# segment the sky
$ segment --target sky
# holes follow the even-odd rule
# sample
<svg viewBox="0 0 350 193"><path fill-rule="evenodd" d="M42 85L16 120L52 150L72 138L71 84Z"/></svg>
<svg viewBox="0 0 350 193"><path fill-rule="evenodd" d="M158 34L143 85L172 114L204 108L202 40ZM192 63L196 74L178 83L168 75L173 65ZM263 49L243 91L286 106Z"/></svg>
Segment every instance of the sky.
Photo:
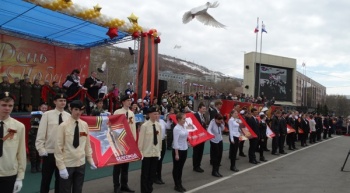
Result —
<svg viewBox="0 0 350 193"><path fill-rule="evenodd" d="M194 19L187 24L182 24L182 16L186 12L207 2L202 0L73 0L74 3L89 7L99 4L102 8L101 13L109 16L128 21L127 17L132 13L139 17L138 23L142 26L157 29L161 34L161 42L159 46L159 53L168 55L187 60L234 77L243 78L243 69L244 53L255 51L256 43L256 35L253 31L257 25L257 18L264 22L267 33L262 35L262 53L270 54L297 59L297 70L303 73L302 63L305 63L305 74L327 88L327 94L350 95L350 28L347 24L350 17L349 9L350 5L350 0L283 0L279 1L271 0L247 0L243 1L223 0L217 1L221 4L216 9L209 9L208 13L218 21L227 26L225 29L206 26ZM133 47L133 41L117 45L121 47ZM174 45L180 45L181 49L174 49ZM260 51L260 43L257 50Z"/></svg>

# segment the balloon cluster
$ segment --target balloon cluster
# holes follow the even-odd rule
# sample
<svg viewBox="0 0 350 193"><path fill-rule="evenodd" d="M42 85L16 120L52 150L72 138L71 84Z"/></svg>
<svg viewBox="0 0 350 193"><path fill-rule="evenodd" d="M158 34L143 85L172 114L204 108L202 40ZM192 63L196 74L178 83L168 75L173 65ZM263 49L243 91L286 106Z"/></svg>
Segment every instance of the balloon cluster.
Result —
<svg viewBox="0 0 350 193"><path fill-rule="evenodd" d="M96 24L102 26L110 28L107 33L112 39L117 35L118 29L131 34L133 39L136 39L142 36L144 37L148 35L154 37L157 44L161 41L159 37L160 33L155 29L153 29L142 27L138 24L138 17L133 13L128 17L129 23L127 23L123 20L117 18L113 18L106 15L101 14L102 7L96 5L92 8L87 8L77 4L75 4L70 0L25 0L51 10L55 11L59 11L66 14L78 17L82 19L90 21Z"/></svg>

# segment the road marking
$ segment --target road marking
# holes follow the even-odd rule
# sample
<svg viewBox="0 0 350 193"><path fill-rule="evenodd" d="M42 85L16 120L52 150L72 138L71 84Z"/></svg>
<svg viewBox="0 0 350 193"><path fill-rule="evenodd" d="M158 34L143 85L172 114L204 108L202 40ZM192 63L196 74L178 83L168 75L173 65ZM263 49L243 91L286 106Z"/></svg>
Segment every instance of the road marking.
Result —
<svg viewBox="0 0 350 193"><path fill-rule="evenodd" d="M301 149L296 150L298 151L289 152L289 153L278 157L267 162L264 162L249 168L243 170L232 174L228 176L220 178L221 179L216 180L204 185L198 187L188 191L185 192L189 193L193 193L200 190L210 186L214 185L231 178L238 175L242 174L257 168L276 161L290 155L294 155L293 154L307 149L322 143L341 137L342 136L335 136L337 137L330 138L321 142L315 143L317 144L308 145L308 146Z"/></svg>

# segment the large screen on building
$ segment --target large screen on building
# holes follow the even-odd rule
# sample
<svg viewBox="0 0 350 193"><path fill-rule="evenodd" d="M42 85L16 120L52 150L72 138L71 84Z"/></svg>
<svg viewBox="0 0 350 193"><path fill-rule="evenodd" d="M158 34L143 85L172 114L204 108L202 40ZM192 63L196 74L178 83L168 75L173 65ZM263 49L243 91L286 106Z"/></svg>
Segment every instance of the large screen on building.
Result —
<svg viewBox="0 0 350 193"><path fill-rule="evenodd" d="M255 96L259 96L264 95L269 101L273 96L278 101L292 101L292 76L293 70L289 68L285 68L269 65L256 63L256 67Z"/></svg>

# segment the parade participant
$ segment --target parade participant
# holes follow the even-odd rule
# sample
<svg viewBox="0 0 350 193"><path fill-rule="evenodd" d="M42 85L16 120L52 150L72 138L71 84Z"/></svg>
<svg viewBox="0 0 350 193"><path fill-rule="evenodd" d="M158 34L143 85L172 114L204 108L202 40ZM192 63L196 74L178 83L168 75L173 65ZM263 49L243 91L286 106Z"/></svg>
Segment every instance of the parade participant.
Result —
<svg viewBox="0 0 350 193"><path fill-rule="evenodd" d="M103 99L103 108L108 109L108 100L107 102L108 89L106 84L103 80L101 83L101 87L98 91L98 97L99 99Z"/></svg>
<svg viewBox="0 0 350 193"><path fill-rule="evenodd" d="M327 139L327 137L329 130L329 121L328 117L330 116L325 116L323 120L323 139Z"/></svg>
<svg viewBox="0 0 350 193"><path fill-rule="evenodd" d="M173 148L172 152L173 164L173 168L172 172L173 178L175 185L174 190L178 192L184 192L187 190L183 187L182 182L182 176L183 168L187 158L187 153L188 145L187 143L188 131L185 127L186 117L186 115L182 113L178 113L177 115L176 113L177 124L174 128L173 133L174 138L173 141Z"/></svg>
<svg viewBox="0 0 350 193"><path fill-rule="evenodd" d="M41 172L41 158L35 146L35 143L37 135L38 129L42 115L43 113L47 111L48 107L46 103L42 103L39 108L40 111L36 111L31 113L31 118L30 122L31 124L31 128L28 134L28 141L29 157L31 164L31 173Z"/></svg>
<svg viewBox="0 0 350 193"><path fill-rule="evenodd" d="M19 81L20 81L18 77L16 77L15 76L14 81L10 86L10 92L14 97L15 98L14 101L14 110L15 112L19 111L19 107L21 96L21 85Z"/></svg>
<svg viewBox="0 0 350 193"><path fill-rule="evenodd" d="M223 151L222 132L224 129L224 125L223 116L220 114L216 114L214 118L210 122L207 131L215 137L211 139L210 140L210 154L212 165L212 176L218 177L222 177L222 176L219 172L219 168L221 164L222 154Z"/></svg>
<svg viewBox="0 0 350 193"><path fill-rule="evenodd" d="M272 140L272 149L271 154L274 155L280 155L277 152L279 145L280 127L280 122L281 112L282 111L278 110L274 113L274 115L271 122L271 130L274 132L275 136Z"/></svg>
<svg viewBox="0 0 350 193"><path fill-rule="evenodd" d="M332 138L332 134L334 133L335 129L335 124L334 117L330 116L329 115L329 120L328 118L329 124L328 137L331 138Z"/></svg>
<svg viewBox="0 0 350 193"><path fill-rule="evenodd" d="M322 117L320 113L317 113L317 116L315 117L316 125L316 140L318 141L322 141L321 137L323 129L322 121Z"/></svg>
<svg viewBox="0 0 350 193"><path fill-rule="evenodd" d="M8 92L0 93L0 164L0 185L2 193L15 193L20 192L22 186L25 173L26 165L26 158L25 135L25 126L18 121L10 117L12 111L14 106L14 97Z"/></svg>
<svg viewBox="0 0 350 193"><path fill-rule="evenodd" d="M96 107L92 109L91 114L91 116L100 116L102 112L103 114L105 111L103 107L103 100L101 99L97 99L96 103Z"/></svg>
<svg viewBox="0 0 350 193"><path fill-rule="evenodd" d="M311 113L309 116L309 124L310 132L309 143L312 144L316 142L316 122L313 115Z"/></svg>
<svg viewBox="0 0 350 193"><path fill-rule="evenodd" d="M173 136L173 130L175 126L175 125L171 119L170 120L169 115L174 114L175 114L174 108L173 107L169 105L168 108L168 114L165 115L166 119L168 125L170 125L170 127L168 127L167 132L167 141L166 139L167 145L167 150L172 150Z"/></svg>
<svg viewBox="0 0 350 193"><path fill-rule="evenodd" d="M268 125L270 125L270 123L271 121L267 115L267 111L270 110L266 107L263 107L261 111L266 117L265 123ZM264 137L264 143L263 148L264 146L264 151L270 151L267 147L268 138L265 134L263 137Z"/></svg>
<svg viewBox="0 0 350 193"><path fill-rule="evenodd" d="M301 146L304 147L309 145L306 142L308 138L308 135L310 131L309 122L306 118L306 114L303 114L301 120L301 128L303 132L301 135Z"/></svg>
<svg viewBox="0 0 350 193"><path fill-rule="evenodd" d="M164 157L167 149L167 145L166 141L167 133L166 131L171 127L171 124L167 123L167 122L160 118L160 109L157 116L157 123L158 121L161 127L161 135L162 141L161 152L161 156L157 163L156 175L155 176L154 183L159 184L165 184L162 178L162 166ZM166 119L169 119L169 117L166 117Z"/></svg>
<svg viewBox="0 0 350 193"><path fill-rule="evenodd" d="M259 156L260 154L259 160L265 162L267 161L264 156L263 154L266 148L265 145L265 139L267 127L266 118L268 117L264 114L260 114L259 131L260 136L259 139L258 147L259 151Z"/></svg>
<svg viewBox="0 0 350 193"><path fill-rule="evenodd" d="M39 80L40 79L35 79L33 84L31 88L31 94L32 98L31 100L32 110L37 111L42 100L41 89L42 91L42 85L40 85ZM22 94L27 94L25 93L24 93Z"/></svg>
<svg viewBox="0 0 350 193"><path fill-rule="evenodd" d="M213 110L209 111L210 116L210 120L211 120L217 115L215 114L220 114L220 109L222 108L222 104L223 104L221 100L216 100L214 103L215 106Z"/></svg>
<svg viewBox="0 0 350 193"><path fill-rule="evenodd" d="M260 163L260 162L256 160L256 158L255 151L256 151L260 135L259 128L259 123L256 117L258 114L258 113L257 109L253 108L251 109L251 113L248 113L247 122L247 123L257 136L257 138L253 138L249 139L249 148L248 152L249 162L253 164L255 164Z"/></svg>
<svg viewBox="0 0 350 193"><path fill-rule="evenodd" d="M239 156L243 157L247 157L246 156L243 151L244 144L245 140L243 140L239 142ZM244 119L247 115L247 110L245 109L246 110L242 110L240 111L241 117L242 115Z"/></svg>
<svg viewBox="0 0 350 193"><path fill-rule="evenodd" d="M239 145L240 129L240 124L242 123L238 116L238 111L234 109L230 112L230 118L228 122L229 132L230 149L229 150L229 157L231 161L230 170L236 172L240 171L236 168L236 161L237 153Z"/></svg>
<svg viewBox="0 0 350 193"><path fill-rule="evenodd" d="M54 98L55 109L45 112L42 116L39 126L35 145L37 150L38 150L39 154L42 158L42 177L41 182L40 193L48 193L50 189L50 185L53 173L55 173L55 193L59 193L59 172L56 166L56 160L55 162L54 152L56 143L58 127L61 123L69 118L70 114L63 110L65 109L67 96L64 94L57 93Z"/></svg>
<svg viewBox="0 0 350 193"><path fill-rule="evenodd" d="M89 130L88 126L86 122L80 119L80 117L83 112L85 108L83 104L80 100L75 100L70 103L71 111L71 116L61 124L58 126L57 137L57 142L55 148L54 154L56 161L56 165L59 170L60 179L59 187L60 193L82 193L82 189L84 181L85 171L85 159L89 162L91 169L97 169L97 168L92 158L92 151L89 138Z"/></svg>
<svg viewBox="0 0 350 193"><path fill-rule="evenodd" d="M157 168L158 162L161 158L162 144L162 133L161 126L159 122L157 122L158 115L158 111L155 107L151 107L148 112L149 120L142 124L140 130L138 142L138 147L142 155L141 176L141 193L149 193L153 192L153 180L155 179Z"/></svg>
<svg viewBox="0 0 350 193"><path fill-rule="evenodd" d="M128 185L128 175L129 163L122 163L124 164L120 164L114 165L113 170L113 175L114 193L119 193L120 191L129 192L134 192L134 190L130 189ZM121 98L122 106L123 107L119 109L114 112L114 115L123 114L125 115L130 127L133 137L133 138L136 142L136 129L135 116L133 112L129 109L131 105L131 100L130 95L126 95Z"/></svg>
<svg viewBox="0 0 350 193"><path fill-rule="evenodd" d="M193 165L193 171L195 171L201 173L205 171L200 167L201 165L205 143L206 142L203 142L193 147L193 153L192 157ZM202 103L201 102L198 106L198 112L194 113L194 115L203 128L206 129L206 123L205 116L206 108L204 104Z"/></svg>
<svg viewBox="0 0 350 193"><path fill-rule="evenodd" d="M86 111L87 115L90 115L91 111L91 109L94 103L99 97L99 90L101 87L101 83L102 83L97 77L97 72L93 71L92 71L90 77L86 78L84 83L84 87L87 88L87 94L92 98L86 97L85 96Z"/></svg>
<svg viewBox="0 0 350 193"><path fill-rule="evenodd" d="M296 149L295 144L296 136L296 132L291 132L292 133L288 133L286 138L286 142L289 148L287 149L290 150L294 150ZM292 111L289 116L287 120L287 122L294 130L295 128L295 131L298 129L297 126L297 111L295 112Z"/></svg>
<svg viewBox="0 0 350 193"><path fill-rule="evenodd" d="M287 132L287 122L286 117L289 115L284 111L283 110L282 115L280 118L280 125L279 130L280 128L279 135L280 133L279 138L279 153L282 154L286 154L288 153L284 151L284 146L286 138Z"/></svg>
<svg viewBox="0 0 350 193"><path fill-rule="evenodd" d="M31 107L31 102L32 94L31 96L32 85L30 81L29 77L26 77L21 85L21 89L20 91L22 96L21 98L21 102L22 108L21 106L22 111L31 111L30 105Z"/></svg>

